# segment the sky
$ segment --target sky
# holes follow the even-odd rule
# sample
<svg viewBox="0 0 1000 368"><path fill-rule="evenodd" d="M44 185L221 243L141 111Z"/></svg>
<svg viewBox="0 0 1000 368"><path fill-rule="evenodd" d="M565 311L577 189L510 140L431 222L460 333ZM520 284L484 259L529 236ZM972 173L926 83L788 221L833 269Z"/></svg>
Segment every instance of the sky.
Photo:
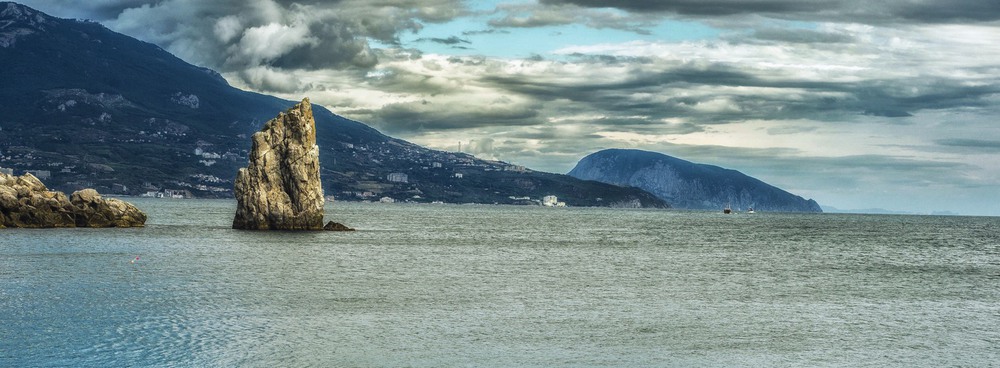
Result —
<svg viewBox="0 0 1000 368"><path fill-rule="evenodd" d="M655 151L691 161L735 169L793 193L839 209L879 208L918 213L942 211L971 215L1000 215L1000 2L993 0L492 0L215 0L30 0L22 3L59 17L96 20L111 29L158 45L190 63L218 70L233 86L296 100L306 96L341 115L367 123L384 133L435 149L467 152L486 159L497 159L548 172L566 173L585 155L607 148L631 148Z"/></svg>

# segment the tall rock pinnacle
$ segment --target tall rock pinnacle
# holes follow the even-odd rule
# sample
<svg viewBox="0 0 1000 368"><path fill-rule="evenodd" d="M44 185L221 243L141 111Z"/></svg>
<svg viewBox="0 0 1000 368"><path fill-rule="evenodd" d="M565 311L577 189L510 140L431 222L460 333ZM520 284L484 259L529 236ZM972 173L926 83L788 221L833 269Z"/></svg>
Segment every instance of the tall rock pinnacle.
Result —
<svg viewBox="0 0 1000 368"><path fill-rule="evenodd" d="M266 123L262 130L253 135L248 167L241 168L236 178L234 191L238 204L233 224L233 229L264 230L322 230L324 198L319 173L319 149L316 143L316 131L310 102L307 98L298 104Z"/></svg>

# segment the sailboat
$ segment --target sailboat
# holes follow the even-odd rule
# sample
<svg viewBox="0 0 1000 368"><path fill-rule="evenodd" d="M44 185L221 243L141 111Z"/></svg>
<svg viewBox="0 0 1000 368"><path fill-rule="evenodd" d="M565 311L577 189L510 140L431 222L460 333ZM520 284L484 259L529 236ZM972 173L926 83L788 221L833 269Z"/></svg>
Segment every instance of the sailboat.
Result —
<svg viewBox="0 0 1000 368"><path fill-rule="evenodd" d="M732 212L732 210L730 204L726 204L728 205L723 209L724 214L731 214Z"/></svg>

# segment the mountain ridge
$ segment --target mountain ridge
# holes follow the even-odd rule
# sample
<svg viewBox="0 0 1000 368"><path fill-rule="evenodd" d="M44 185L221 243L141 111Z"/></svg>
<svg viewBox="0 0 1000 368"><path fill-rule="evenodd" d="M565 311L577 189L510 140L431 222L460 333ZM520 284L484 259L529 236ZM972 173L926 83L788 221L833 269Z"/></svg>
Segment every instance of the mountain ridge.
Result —
<svg viewBox="0 0 1000 368"><path fill-rule="evenodd" d="M698 164L660 153L640 150L624 149L607 149L585 156L568 174L577 178L643 189L670 203L674 208L699 209L721 209L728 206L737 209L748 209L789 212L822 212L821 207L812 199L807 200L735 170L712 165Z"/></svg>
<svg viewBox="0 0 1000 368"><path fill-rule="evenodd" d="M0 2L0 67L5 70L0 77L0 167L39 173L54 187L69 191L90 186L104 193L129 194L158 193L170 195L180 192L200 197L230 197L235 174L247 161L251 135L272 117L296 103L232 87L215 71L186 63L157 46L112 31L95 22L59 19L17 3ZM504 162L483 160L464 153L437 151L385 135L362 123L339 116L317 104L313 110L317 125L317 142L321 148L321 174L325 194L348 200L376 200L384 196L420 202L532 203L549 194L575 206L605 206L613 204L638 204L644 207L666 207L667 203L641 190L579 180L565 175L539 172Z"/></svg>

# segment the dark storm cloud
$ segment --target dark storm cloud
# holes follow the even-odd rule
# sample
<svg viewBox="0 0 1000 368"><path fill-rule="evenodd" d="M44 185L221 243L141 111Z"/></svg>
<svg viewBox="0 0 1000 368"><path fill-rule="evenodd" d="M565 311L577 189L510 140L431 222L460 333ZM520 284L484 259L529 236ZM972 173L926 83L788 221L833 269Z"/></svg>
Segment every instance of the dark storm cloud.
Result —
<svg viewBox="0 0 1000 368"><path fill-rule="evenodd" d="M933 22L987 21L1000 20L1000 2L989 0L954 0L950 1L925 1L921 2L905 1L898 1L894 4L897 16L904 19L919 20Z"/></svg>
<svg viewBox="0 0 1000 368"><path fill-rule="evenodd" d="M557 6L570 4L590 8L601 8L612 7L636 13L654 13L673 14L690 17L719 17L749 15L761 15L775 18L823 21L860 22L880 23L889 22L928 22L933 23L1000 20L1000 2L989 0L918 1L906 0L889 0L881 1L859 0L664 0L660 1L638 0L626 0L611 2L600 0L540 0L541 4Z"/></svg>
<svg viewBox="0 0 1000 368"><path fill-rule="evenodd" d="M102 21L115 18L124 10L153 3L153 1L145 0L120 0L98 1L60 0L20 0L21 3L47 13L51 15L63 18L80 19L86 19L98 21Z"/></svg>
<svg viewBox="0 0 1000 368"><path fill-rule="evenodd" d="M818 128L814 126L813 127L801 126L785 126L781 127L770 128L766 130L769 135L792 135L804 133L809 133L814 132L818 130Z"/></svg>
<svg viewBox="0 0 1000 368"><path fill-rule="evenodd" d="M730 67L716 65L708 67L678 67L652 73L642 68L630 68L626 78L610 82L594 82L582 79L570 84L563 80L551 82L530 77L500 76L485 77L484 81L498 87L543 101L568 100L605 112L632 115L644 115L652 118L685 117L703 123L718 123L750 119L793 119L840 120L846 115L867 115L885 117L907 117L920 110L986 106L991 103L986 99L1000 92L1000 85L967 86L959 81L943 79L930 79L915 82L907 79L870 80L853 82L831 82L768 78ZM689 88L759 88L772 92L757 94L739 94L720 90L707 95L693 96L685 93ZM724 99L737 108L729 111L699 111L698 107L710 101ZM610 64L595 56L592 62L603 65ZM634 97L639 94L652 97L645 100Z"/></svg>
<svg viewBox="0 0 1000 368"><path fill-rule="evenodd" d="M250 87L266 91L287 92L286 88L274 89L275 84L266 82L282 71L327 69L370 68L378 63L377 55L369 46L369 39L392 45L399 44L398 36L403 32L421 30L422 23L447 21L463 13L462 0L392 0L370 1L352 0L330 1L308 0L210 0L131 0L83 2L72 0L34 0L25 4L65 17L88 18L100 21L112 29L158 45L188 61L239 77ZM261 75L260 68L268 68L269 78L246 78Z"/></svg>
<svg viewBox="0 0 1000 368"><path fill-rule="evenodd" d="M843 90L852 93L857 99L851 104L867 115L890 117L901 117L910 116L918 110L935 110L962 107L982 107L992 104L985 99L1000 92L1000 85L967 86L961 81L940 79L936 80L922 81L917 85L910 84L908 80L889 80L847 84ZM913 94L906 90L919 87L920 92Z"/></svg>
<svg viewBox="0 0 1000 368"><path fill-rule="evenodd" d="M510 31L494 29L487 29L486 30L466 31L462 32L463 36L486 35L491 34L510 34Z"/></svg>
<svg viewBox="0 0 1000 368"><path fill-rule="evenodd" d="M432 22L440 22L452 19L462 8L459 1L445 0L390 0L368 1L346 0L269 0L269 2L284 8L306 5L317 8L334 9L344 7L363 7L368 9L391 8L406 9L417 18ZM107 0L91 1L69 0L20 0L21 3L57 16L90 19L100 21L117 18L123 11L144 6L153 6L170 1L158 0ZM243 1L211 0L213 1L199 1L200 7L210 13L238 14L251 7L257 0Z"/></svg>
<svg viewBox="0 0 1000 368"><path fill-rule="evenodd" d="M540 0L540 3L548 5L572 4L584 7L602 8L611 7L637 12L669 12L687 15L728 15L754 13L793 13L815 11L823 11L837 8L837 1L815 1L801 0L793 1L771 0L665 0L658 1L640 0L627 0L611 2L600 0Z"/></svg>
<svg viewBox="0 0 1000 368"><path fill-rule="evenodd" d="M993 153L1000 152L1000 141L994 140L966 139L940 139L934 141L937 145L951 148L955 148L975 152L980 152Z"/></svg>
<svg viewBox="0 0 1000 368"><path fill-rule="evenodd" d="M551 82L528 77L496 76L485 77L484 80L509 90L533 96L542 100L567 99L580 102L597 103L624 93L639 92L656 92L665 87L681 87L699 85L730 86L751 86L767 84L754 75L724 67L696 68L679 67L668 71L658 72L650 72L638 68L630 70L628 77L619 81L607 82L595 82L583 79L578 80L574 83L566 83L565 81ZM618 60L611 56L605 58L594 55L593 60ZM643 105L622 106L627 109L643 108ZM679 103L695 102L695 100L686 100L680 97Z"/></svg>
<svg viewBox="0 0 1000 368"><path fill-rule="evenodd" d="M497 126L529 126L543 123L538 110L540 106L535 104L496 103L483 106L453 105L445 106L426 101L421 101L389 104L373 112L372 121L382 126L390 133L411 133L425 131L438 131Z"/></svg>
<svg viewBox="0 0 1000 368"><path fill-rule="evenodd" d="M494 13L500 17L489 20L488 24L494 28L531 28L578 24L597 29L618 29L643 34L649 34L647 28L656 25L659 20L659 16L649 16L640 13L624 15L620 12L608 11L607 7L598 7L601 9L592 9L571 5L538 6L534 4L500 4Z"/></svg>
<svg viewBox="0 0 1000 368"><path fill-rule="evenodd" d="M340 23L324 23L318 22L309 25L309 34L316 39L316 43L303 45L293 48L283 55L274 59L270 64L275 67L290 69L309 69L340 68L346 66L354 66L366 68L374 66L377 62L377 58L368 45L367 41L355 35L349 27Z"/></svg>
<svg viewBox="0 0 1000 368"><path fill-rule="evenodd" d="M640 73L624 81L604 83L590 83L583 81L576 84L552 83L524 78L506 77L490 77L485 80L507 90L530 96L535 99L544 101L565 100L586 105L595 110L607 113L635 115L642 115L654 118L685 116L690 115L685 107L698 103L698 98L664 96L668 88L683 88L689 85L701 84L724 85L747 85L754 77L736 72L712 72L693 70L679 70L667 73L653 74ZM651 102L636 101L630 97L636 93L654 93L665 98L661 101Z"/></svg>
<svg viewBox="0 0 1000 368"><path fill-rule="evenodd" d="M632 64L630 65L641 64L651 64L655 59L648 57L622 56L606 55L601 54L593 55L589 54L573 53L573 54L566 55L576 60L600 63L609 65Z"/></svg>
<svg viewBox="0 0 1000 368"><path fill-rule="evenodd" d="M767 29L761 29L757 30L752 34L751 39L767 41L775 41L779 43L796 43L813 44L836 43L850 43L855 41L854 37L843 34L800 29L789 29L769 28Z"/></svg>
<svg viewBox="0 0 1000 368"><path fill-rule="evenodd" d="M520 131L507 135L510 138L542 140L553 140L563 138L564 134L553 128L549 127L544 127L542 128L533 128Z"/></svg>
<svg viewBox="0 0 1000 368"><path fill-rule="evenodd" d="M456 36L452 36L447 38L420 38L415 41L418 42L431 42L446 45L453 45L451 46L462 44L468 44L472 43L468 40L460 38Z"/></svg>

